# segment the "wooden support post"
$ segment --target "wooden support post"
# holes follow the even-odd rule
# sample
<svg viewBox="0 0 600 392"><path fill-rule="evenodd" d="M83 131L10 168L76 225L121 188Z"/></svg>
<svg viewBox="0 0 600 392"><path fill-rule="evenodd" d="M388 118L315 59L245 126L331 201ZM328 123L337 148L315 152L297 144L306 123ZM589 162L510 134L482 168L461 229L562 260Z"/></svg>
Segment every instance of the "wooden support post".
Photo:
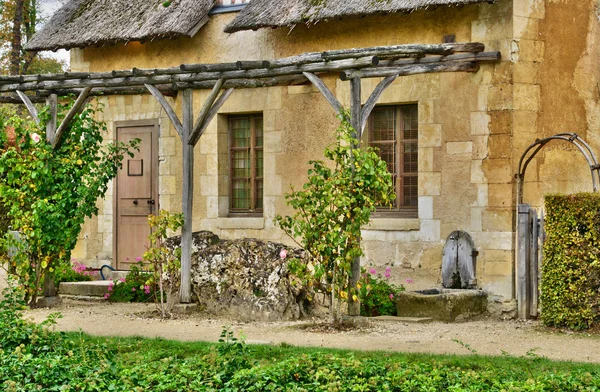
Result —
<svg viewBox="0 0 600 392"><path fill-rule="evenodd" d="M50 118L46 126L46 139L50 144L54 139L57 128L57 111L58 99L56 94L50 94L46 100L46 104L49 108Z"/></svg>
<svg viewBox="0 0 600 392"><path fill-rule="evenodd" d="M388 87L397 79L398 75L393 75L387 77L379 83L373 92L370 96L362 110L362 115L360 129L356 129L359 131L359 137L362 137L368 118L370 114L374 108L377 102L387 87Z"/></svg>
<svg viewBox="0 0 600 392"><path fill-rule="evenodd" d="M180 121L175 112L171 106L166 100L162 93L154 86L149 84L145 84L146 89L154 96L165 111L171 122L178 133L183 142L186 143L186 141L183 137L182 125Z"/></svg>
<svg viewBox="0 0 600 392"><path fill-rule="evenodd" d="M362 121L361 88L361 79L357 77L351 80L351 124L355 131L355 137L359 138ZM355 289L360 277L361 270L360 269L360 257L355 257L352 262L351 273L349 281L349 289L351 290ZM360 302L357 298L356 302L349 294L348 303L348 316L360 316ZM361 147L358 145L352 147L354 148Z"/></svg>
<svg viewBox="0 0 600 392"><path fill-rule="evenodd" d="M219 110L233 92L235 88L229 88L223 92L212 106L206 117L198 130L198 133L192 138L188 141L188 144L195 146L198 141L203 134L206 129Z"/></svg>
<svg viewBox="0 0 600 392"><path fill-rule="evenodd" d="M206 120L211 109L213 104L217 98L220 91L224 83L224 79L219 79L213 88L211 92L205 102L201 110L195 125L189 139L188 144L195 145L200 136L200 131Z"/></svg>
<svg viewBox="0 0 600 392"><path fill-rule="evenodd" d="M527 204L518 204L518 259L517 270L518 274L517 287L517 296L518 318L523 319L529 318L529 267L528 263L529 251L529 226L530 218L529 214L530 206Z"/></svg>
<svg viewBox="0 0 600 392"><path fill-rule="evenodd" d="M90 93L92 89L91 87L86 87L80 94L76 101L72 107L66 115L64 119L58 128L54 137L52 141L52 146L55 150L60 142L63 135L67 129L73 119L81 110L85 104Z"/></svg>
<svg viewBox="0 0 600 392"><path fill-rule="evenodd" d="M538 296L539 256L538 238L539 236L539 225L537 211L531 208L530 215L531 228L530 243L530 311L529 313L531 317L538 317Z"/></svg>
<svg viewBox="0 0 600 392"><path fill-rule="evenodd" d="M193 119L193 90L187 88L183 93L183 113L182 132L183 168L183 178L182 209L184 217L184 224L182 228L181 241L181 278L180 303L191 303L191 259L192 237L192 217L193 195L193 175L194 153L194 146L189 144L191 134L194 126Z"/></svg>
<svg viewBox="0 0 600 392"><path fill-rule="evenodd" d="M36 108L31 101L27 95L21 91L17 90L16 92L19 97L23 102L27 108L34 121L35 121L38 125L40 120L39 119L38 112Z"/></svg>
<svg viewBox="0 0 600 392"><path fill-rule="evenodd" d="M340 114L343 109L343 107L331 91L318 76L308 72L303 72L303 75L312 82L314 86L318 88L321 93L332 107L335 110L336 114Z"/></svg>

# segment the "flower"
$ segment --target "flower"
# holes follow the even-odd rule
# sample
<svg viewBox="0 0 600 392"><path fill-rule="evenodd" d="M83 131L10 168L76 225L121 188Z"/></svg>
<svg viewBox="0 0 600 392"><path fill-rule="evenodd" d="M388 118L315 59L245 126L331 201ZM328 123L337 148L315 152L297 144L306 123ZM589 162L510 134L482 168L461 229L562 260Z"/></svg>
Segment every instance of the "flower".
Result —
<svg viewBox="0 0 600 392"><path fill-rule="evenodd" d="M113 289L114 283L112 282L110 282L108 287L108 291L112 291Z"/></svg>
<svg viewBox="0 0 600 392"><path fill-rule="evenodd" d="M394 298L394 294L392 293L390 293L389 296L390 299L393 299Z"/></svg>
<svg viewBox="0 0 600 392"><path fill-rule="evenodd" d="M36 143L39 143L41 139L40 135L36 133L32 133L31 135L31 139Z"/></svg>
<svg viewBox="0 0 600 392"><path fill-rule="evenodd" d="M136 288L134 287L132 287L132 292L135 292L136 290Z"/></svg>
<svg viewBox="0 0 600 392"><path fill-rule="evenodd" d="M384 276L389 279L391 276L391 269L390 267L386 267Z"/></svg>
<svg viewBox="0 0 600 392"><path fill-rule="evenodd" d="M136 262L141 262L142 260L142 258L141 257L137 257L135 258Z"/></svg>
<svg viewBox="0 0 600 392"><path fill-rule="evenodd" d="M281 259L285 259L287 256L287 250L285 249L281 249L280 253L279 254L279 255Z"/></svg>
<svg viewBox="0 0 600 392"><path fill-rule="evenodd" d="M104 295L104 299L108 299L110 297L110 293L105 293Z"/></svg>
<svg viewBox="0 0 600 392"><path fill-rule="evenodd" d="M414 282L413 279L409 278L407 278L406 281L407 283L412 284Z"/></svg>
<svg viewBox="0 0 600 392"><path fill-rule="evenodd" d="M146 285L144 285L144 293L146 294L150 294L150 286Z"/></svg>
<svg viewBox="0 0 600 392"><path fill-rule="evenodd" d="M375 268L371 268L369 271L369 272L371 275L375 275L377 272Z"/></svg>
<svg viewBox="0 0 600 392"><path fill-rule="evenodd" d="M119 280L121 283L125 283L126 281L126 279L124 278L119 278Z"/></svg>

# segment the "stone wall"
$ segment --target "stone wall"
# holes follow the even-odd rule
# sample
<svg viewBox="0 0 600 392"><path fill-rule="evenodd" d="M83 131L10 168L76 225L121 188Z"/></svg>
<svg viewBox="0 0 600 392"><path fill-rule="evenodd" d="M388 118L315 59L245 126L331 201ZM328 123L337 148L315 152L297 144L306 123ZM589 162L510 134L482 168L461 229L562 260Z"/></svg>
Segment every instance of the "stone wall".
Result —
<svg viewBox="0 0 600 392"><path fill-rule="evenodd" d="M310 51L404 43L440 43L446 35L456 35L456 42L478 41L502 53L502 62L484 65L474 74L436 74L401 77L383 94L380 104L418 103L419 114L419 219L375 218L364 230L364 265L392 265L395 279L412 278L421 288L438 283L444 240L454 229L470 232L480 253L476 270L480 286L505 297L512 297L514 256L514 175L521 152L537 138L564 131L577 131L598 147L600 135L587 129L597 129L598 123L598 24L595 0L499 0L493 4L481 4L365 18L348 18L295 29L264 29L227 35L221 31L235 14L214 15L195 37L72 51L72 70L108 71L115 69L175 66L179 64L276 58ZM225 239L251 237L291 243L273 223L275 215L290 213L283 196L293 184L297 189L305 181L309 159L321 158L324 147L332 141L338 121L324 98L310 85L235 91L208 128L195 150L194 230L210 230ZM265 209L262 217L242 218L228 216L226 153L227 114L262 112L264 120ZM140 119L160 119L160 207L173 211L181 210L181 142L159 105L150 96L101 98L106 107L104 117L109 125L109 139L114 138L115 122ZM563 147L549 149L532 162L526 179L525 200L540 205L542 192L586 189L588 171L571 149ZM87 222L74 256L101 265L112 258L112 194L101 205L99 217ZM332 75L323 79L344 105L349 105L349 84ZM377 85L378 79L367 79L363 81L363 102ZM196 114L209 91L195 91ZM181 98L169 100L180 113Z"/></svg>

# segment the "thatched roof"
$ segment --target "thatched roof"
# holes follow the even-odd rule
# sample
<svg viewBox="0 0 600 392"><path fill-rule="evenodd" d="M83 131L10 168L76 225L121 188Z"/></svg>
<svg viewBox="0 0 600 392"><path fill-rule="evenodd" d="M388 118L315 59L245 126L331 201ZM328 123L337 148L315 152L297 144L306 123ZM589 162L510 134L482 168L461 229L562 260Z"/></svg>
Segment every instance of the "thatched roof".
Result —
<svg viewBox="0 0 600 392"><path fill-rule="evenodd" d="M231 33L242 30L254 30L264 27L271 27L290 26L302 23L310 24L327 19L354 16L362 16L380 13L407 12L441 6L452 6L483 2L487 2L490 0L252 0L240 13L237 18L225 28L226 32Z"/></svg>
<svg viewBox="0 0 600 392"><path fill-rule="evenodd" d="M169 5L163 0L71 0L58 11L32 39L27 45L26 50L53 50L64 48L82 47L132 41L146 41L161 38L172 38L182 36L193 36L208 20L208 13L214 4L216 0L174 0Z"/></svg>

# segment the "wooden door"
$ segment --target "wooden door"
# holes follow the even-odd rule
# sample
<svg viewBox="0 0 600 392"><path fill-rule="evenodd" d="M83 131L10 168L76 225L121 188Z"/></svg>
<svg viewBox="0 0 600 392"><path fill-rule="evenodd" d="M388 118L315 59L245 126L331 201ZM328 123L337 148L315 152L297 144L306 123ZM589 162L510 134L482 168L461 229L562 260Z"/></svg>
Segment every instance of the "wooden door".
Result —
<svg viewBox="0 0 600 392"><path fill-rule="evenodd" d="M150 230L148 223L148 215L156 213L158 206L158 165L157 152L158 146L157 127L153 125L140 125L138 126L123 126L117 127L117 140L123 142L128 142L136 138L140 139L139 152L136 151L133 158L126 156L123 161L123 166L117 176L115 197L116 203L116 230L115 253L116 267L121 270L129 270L132 264L137 263L147 249Z"/></svg>

